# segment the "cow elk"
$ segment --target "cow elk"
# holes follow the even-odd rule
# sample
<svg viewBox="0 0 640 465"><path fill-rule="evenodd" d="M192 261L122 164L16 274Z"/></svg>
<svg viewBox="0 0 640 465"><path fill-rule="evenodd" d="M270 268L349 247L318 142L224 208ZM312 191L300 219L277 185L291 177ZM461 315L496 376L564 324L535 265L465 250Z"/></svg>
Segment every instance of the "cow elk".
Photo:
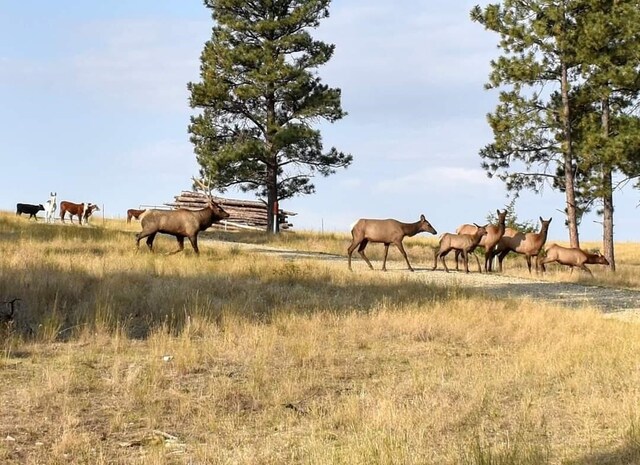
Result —
<svg viewBox="0 0 640 465"><path fill-rule="evenodd" d="M498 222L497 225L486 225L487 234L481 238L479 246L485 249L485 263L484 268L486 272L492 271L492 262L495 255L495 247L503 236L505 232L505 224L507 212L505 209L502 213L496 209ZM456 229L456 234L473 234L477 231L477 226L472 224L464 224ZM462 251L456 250L455 252L456 268L457 272L459 268L459 257Z"/></svg>
<svg viewBox="0 0 640 465"><path fill-rule="evenodd" d="M585 264L594 264L609 265L609 262L599 251L594 253L587 252L579 248L571 248L560 246L556 244L552 244L545 248L546 255L541 261L542 270L545 271L545 264L554 262L571 267L571 274L575 266L589 273L593 277L591 270Z"/></svg>
<svg viewBox="0 0 640 465"><path fill-rule="evenodd" d="M427 220L424 215L421 215L419 221L412 223L405 223L392 219L360 219L355 222L351 229L352 237L352 241L348 249L348 267L351 271L351 260L353 251L357 248L358 252L368 265L370 269L374 269L364 252L366 247L369 242L376 243L383 243L385 247L382 270L386 272L386 263L389 246L392 243L396 246L403 256L410 271L414 271L408 259L402 243L403 239L407 236L411 237L421 232L428 232L432 234L437 234L437 232Z"/></svg>
<svg viewBox="0 0 640 465"><path fill-rule="evenodd" d="M469 274L468 257L476 248L479 244L482 238L487 235L487 225L481 226L474 224L476 231L472 234L458 234L446 233L441 236L438 248L434 249L434 263L432 270L436 270L439 257L447 274L449 271L445 261L445 257L452 249L462 254L465 267L465 272ZM476 256L478 267L478 271L481 272L481 267L478 257Z"/></svg>
<svg viewBox="0 0 640 465"><path fill-rule="evenodd" d="M218 205L209 197L207 197L207 207L196 211L183 209L171 210L146 210L140 217L142 229L140 233L136 234L136 249L141 239L145 238L149 250L153 252L153 242L157 233L169 234L177 238L179 249L171 253L183 252L184 248L184 239L188 238L195 253L199 254L197 239L199 232L207 229L214 223L229 217L229 214Z"/></svg>
<svg viewBox="0 0 640 465"><path fill-rule="evenodd" d="M502 272L503 268L502 264L504 259L509 252L525 255L529 273L531 273L531 261L532 257L536 258L535 268L537 273L539 269L539 255L543 248L547 238L548 231L552 218L545 220L540 216L541 227L538 233L523 233L507 227L503 236L497 244L494 254L498 256L499 264L499 271Z"/></svg>

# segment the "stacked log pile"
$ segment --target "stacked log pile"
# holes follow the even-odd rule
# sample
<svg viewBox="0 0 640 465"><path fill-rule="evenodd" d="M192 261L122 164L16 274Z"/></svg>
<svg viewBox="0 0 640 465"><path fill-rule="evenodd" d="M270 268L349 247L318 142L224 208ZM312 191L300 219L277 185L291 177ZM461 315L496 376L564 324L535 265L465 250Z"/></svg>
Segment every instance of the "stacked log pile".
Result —
<svg viewBox="0 0 640 465"><path fill-rule="evenodd" d="M266 203L259 201L232 199L213 196L213 200L221 206L225 211L229 213L230 217L219 224L215 224L211 227L229 230L249 229L266 230L268 222L268 211ZM206 207L206 194L190 191L182 191L181 194L174 197L174 202L164 204L173 208L181 208L193 210L201 209ZM289 223L289 217L297 214L279 209L278 214L279 226L280 230L287 230L292 228L293 224Z"/></svg>

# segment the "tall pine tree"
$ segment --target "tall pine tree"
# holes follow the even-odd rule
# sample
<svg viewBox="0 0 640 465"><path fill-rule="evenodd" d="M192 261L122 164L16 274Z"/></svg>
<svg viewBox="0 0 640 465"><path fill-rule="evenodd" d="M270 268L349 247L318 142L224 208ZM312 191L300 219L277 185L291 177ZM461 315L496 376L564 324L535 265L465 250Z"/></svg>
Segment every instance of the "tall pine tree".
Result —
<svg viewBox="0 0 640 465"><path fill-rule="evenodd" d="M319 120L334 122L347 115L341 108L341 92L322 83L315 70L330 60L334 51L333 45L312 39L309 30L318 27L321 20L328 17L330 0L205 0L205 6L211 9L214 22L212 37L205 45L201 58L201 82L188 84L191 106L202 110L191 118L189 129L202 175L211 181L211 186L221 191L235 185L244 191L256 191L257 195L266 198L269 211L273 212L278 201L300 194L310 194L316 191L310 179L317 174L327 176L350 165L352 157L333 148L324 152L320 131L311 126ZM273 215L269 215L268 231L278 230Z"/></svg>
<svg viewBox="0 0 640 465"><path fill-rule="evenodd" d="M611 269L615 271L613 177L614 173L628 171L640 151L640 120L633 114L640 101L640 78L638 74L640 67L640 2L636 0L583 0L583 7L580 15L576 17L577 33L577 56L580 63L582 83L577 94L582 110L577 116L577 149L581 154L580 170L588 175L580 189L590 192L587 196L600 200L603 225L603 250Z"/></svg>
<svg viewBox="0 0 640 465"><path fill-rule="evenodd" d="M471 10L471 19L500 35L499 45L504 54L491 63L492 69L487 89L500 88L500 103L488 119L494 134L494 142L481 149L483 166L490 176L496 176L505 181L508 190L517 192L527 188L538 192L546 183L565 192L567 222L571 246L579 246L578 224L580 217L580 208L577 202L575 189L577 166L572 134L571 84L576 73L575 40L575 16L578 2L571 0L506 0L502 3L490 4L483 8L476 6Z"/></svg>

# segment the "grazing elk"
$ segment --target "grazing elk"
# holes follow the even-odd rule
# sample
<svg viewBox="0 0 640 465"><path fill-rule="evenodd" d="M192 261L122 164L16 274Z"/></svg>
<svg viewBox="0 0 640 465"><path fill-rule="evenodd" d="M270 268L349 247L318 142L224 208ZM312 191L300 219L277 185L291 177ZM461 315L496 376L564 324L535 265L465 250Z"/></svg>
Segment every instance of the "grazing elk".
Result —
<svg viewBox="0 0 640 465"><path fill-rule="evenodd" d="M571 274L575 266L587 272L592 276L593 275L590 269L586 267L586 264L595 264L610 265L609 261L599 252L593 253L587 252L579 248L569 248L560 246L556 244L552 244L545 248L546 256L541 261L541 266L544 273L545 269L545 264L554 262L571 267Z"/></svg>
<svg viewBox="0 0 640 465"><path fill-rule="evenodd" d="M529 273L531 273L531 258L535 256L536 260L535 267L537 272L539 269L539 255L546 241L549 227L552 218L545 220L540 216L541 225L539 233L522 233L510 228L506 229L504 234L496 246L495 253L498 257L499 261L499 272L503 271L502 263L507 254L512 251L519 254L525 255Z"/></svg>
<svg viewBox="0 0 640 465"><path fill-rule="evenodd" d="M153 252L153 242L157 233L167 234L176 237L179 248L171 254L184 251L184 237L188 238L195 253L199 254L197 239L198 233L210 227L213 223L229 217L227 213L208 196L206 208L194 211L185 209L171 210L147 210L140 216L142 231L136 235L136 248L138 248L140 240L146 237L146 242L149 250Z"/></svg>
<svg viewBox="0 0 640 465"><path fill-rule="evenodd" d="M57 192L51 192L50 197L44 205L45 217L45 221L48 223L54 222L54 217L57 206Z"/></svg>
<svg viewBox="0 0 640 465"><path fill-rule="evenodd" d="M67 201L62 201L60 204L60 214L61 222L64 223L66 213L69 213L71 222L73 225L73 217L77 216L80 225L83 221L87 222L89 217L93 214L94 211L100 211L98 205L90 203L83 203L79 204Z"/></svg>
<svg viewBox="0 0 640 465"><path fill-rule="evenodd" d="M131 223L131 219L134 218L137 220L140 219L140 215L146 210L142 209L130 209L128 210L127 211L127 224Z"/></svg>
<svg viewBox="0 0 640 465"><path fill-rule="evenodd" d="M25 214L29 214L29 219L34 218L37 222L37 216L36 216L39 211L44 211L45 209L42 204L34 205L33 204L17 203L16 208L16 215L20 217L23 213Z"/></svg>
<svg viewBox="0 0 640 465"><path fill-rule="evenodd" d="M473 252L480 243L481 239L487 235L487 225L481 226L474 223L476 229L473 234L456 234L446 233L441 236L438 248L434 249L434 265L431 270L437 269L437 261L439 257L447 274L449 271L445 261L445 256L452 250L458 251L462 253L465 266L465 272L469 274L468 261L468 255ZM478 270L481 274L481 267L478 257L474 255L476 258L478 266Z"/></svg>
<svg viewBox="0 0 640 465"><path fill-rule="evenodd" d="M351 259L353 251L358 247L358 252L368 265L370 269L374 269L364 252L364 250L369 242L376 243L384 243L385 249L382 270L386 272L386 263L389 245L392 243L399 249L406 261L409 270L414 271L410 264L402 243L403 239L407 236L411 237L421 232L428 232L432 234L437 234L437 232L427 220L424 215L421 215L419 221L412 223L405 223L392 219L360 219L355 222L351 229L352 237L352 241L348 249L348 267L351 271Z"/></svg>
<svg viewBox="0 0 640 465"><path fill-rule="evenodd" d="M486 272L492 271L492 262L495 255L495 247L503 236L505 232L505 224L507 212L505 209L503 212L496 210L497 213L498 225L486 225L487 234L480 239L479 247L483 247L485 251L485 263L484 268ZM456 229L456 234L474 234L477 229L477 225L468 224L464 224ZM456 250L455 252L456 268L457 272L459 268L459 257L462 251Z"/></svg>

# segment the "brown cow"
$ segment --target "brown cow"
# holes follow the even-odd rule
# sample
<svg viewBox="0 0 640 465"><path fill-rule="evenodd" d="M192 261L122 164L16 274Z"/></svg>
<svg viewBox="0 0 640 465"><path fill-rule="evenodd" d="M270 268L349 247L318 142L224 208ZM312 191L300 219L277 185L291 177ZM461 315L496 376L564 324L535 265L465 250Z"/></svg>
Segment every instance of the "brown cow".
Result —
<svg viewBox="0 0 640 465"><path fill-rule="evenodd" d="M62 201L60 204L60 214L61 222L64 223L65 216L68 211L71 221L73 225L73 216L77 216L80 224L83 222L88 223L88 219L94 211L98 211L101 209L95 204L90 203L84 204L86 203L77 204L72 202L66 201Z"/></svg>
<svg viewBox="0 0 640 465"><path fill-rule="evenodd" d="M127 210L127 223L131 223L131 219L134 218L138 220L139 218L140 220L140 216L145 210L143 209L131 209Z"/></svg>

